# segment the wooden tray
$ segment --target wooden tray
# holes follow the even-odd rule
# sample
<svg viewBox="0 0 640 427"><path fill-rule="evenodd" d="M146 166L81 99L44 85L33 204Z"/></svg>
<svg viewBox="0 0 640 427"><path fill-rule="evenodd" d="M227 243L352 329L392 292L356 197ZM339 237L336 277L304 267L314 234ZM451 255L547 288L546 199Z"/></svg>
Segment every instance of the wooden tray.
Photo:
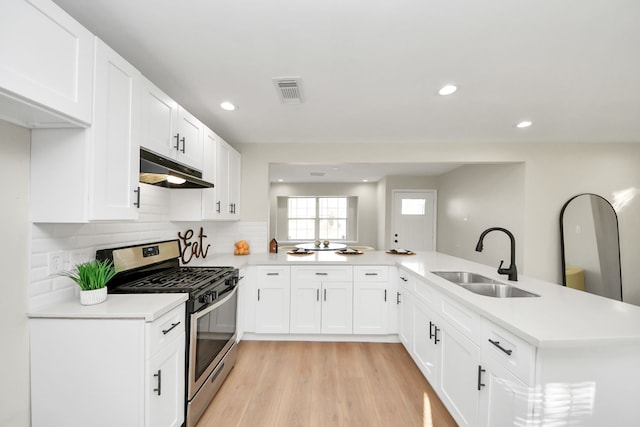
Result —
<svg viewBox="0 0 640 427"><path fill-rule="evenodd" d="M361 255L365 252L359 250L354 252L345 252L338 250L340 251L335 251L336 254L347 256L357 255Z"/></svg>
<svg viewBox="0 0 640 427"><path fill-rule="evenodd" d="M287 254L287 255L300 256L305 256L310 255L314 253L313 251L301 252L288 251Z"/></svg>
<svg viewBox="0 0 640 427"><path fill-rule="evenodd" d="M411 251L407 251L406 253L400 253L393 251L390 250L385 252L385 253L395 255L403 256L416 255L415 253Z"/></svg>

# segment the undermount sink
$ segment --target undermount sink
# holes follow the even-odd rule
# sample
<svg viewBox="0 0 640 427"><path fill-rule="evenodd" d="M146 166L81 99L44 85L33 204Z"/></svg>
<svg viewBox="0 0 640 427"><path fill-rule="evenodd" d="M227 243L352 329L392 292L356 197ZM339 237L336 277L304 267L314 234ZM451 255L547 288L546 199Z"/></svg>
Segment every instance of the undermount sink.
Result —
<svg viewBox="0 0 640 427"><path fill-rule="evenodd" d="M508 284L497 281L475 273L467 272L449 271L445 272L441 271L433 271L432 273L453 283L469 291L477 294L491 297L502 298L527 297L539 297L539 295L529 292Z"/></svg>

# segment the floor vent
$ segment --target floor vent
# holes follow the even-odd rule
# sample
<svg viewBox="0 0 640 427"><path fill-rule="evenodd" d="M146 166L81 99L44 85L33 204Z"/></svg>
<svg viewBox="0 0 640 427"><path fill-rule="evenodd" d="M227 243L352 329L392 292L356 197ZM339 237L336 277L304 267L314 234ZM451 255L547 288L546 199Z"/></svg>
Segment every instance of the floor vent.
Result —
<svg viewBox="0 0 640 427"><path fill-rule="evenodd" d="M284 104L302 104L302 97L300 87L300 78L296 77L286 77L284 78L274 78L273 80L279 95L280 100Z"/></svg>

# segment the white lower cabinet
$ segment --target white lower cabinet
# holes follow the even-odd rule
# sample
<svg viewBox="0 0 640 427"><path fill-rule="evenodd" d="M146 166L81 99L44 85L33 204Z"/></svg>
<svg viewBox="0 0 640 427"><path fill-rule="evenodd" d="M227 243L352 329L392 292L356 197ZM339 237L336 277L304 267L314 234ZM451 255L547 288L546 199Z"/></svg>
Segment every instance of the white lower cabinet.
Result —
<svg viewBox="0 0 640 427"><path fill-rule="evenodd" d="M353 334L363 334L380 335L389 333L389 312L392 304L396 304L395 297L390 286L389 275L389 267L385 266L354 266L353 303Z"/></svg>
<svg viewBox="0 0 640 427"><path fill-rule="evenodd" d="M255 333L271 333L276 334L289 333L290 288L290 267L286 266L257 266L256 271L255 304Z"/></svg>
<svg viewBox="0 0 640 427"><path fill-rule="evenodd" d="M180 427L184 421L185 349L185 306L183 304L152 322L147 322L143 319L119 318L38 318L30 320L32 426L99 427Z"/></svg>
<svg viewBox="0 0 640 427"><path fill-rule="evenodd" d="M478 426L484 427L530 425L532 411L531 388L517 378L504 366L494 362L484 362L478 369L478 387L481 391L479 405Z"/></svg>
<svg viewBox="0 0 640 427"><path fill-rule="evenodd" d="M290 333L353 334L353 299L352 266L293 266L292 270L291 291L291 304Z"/></svg>

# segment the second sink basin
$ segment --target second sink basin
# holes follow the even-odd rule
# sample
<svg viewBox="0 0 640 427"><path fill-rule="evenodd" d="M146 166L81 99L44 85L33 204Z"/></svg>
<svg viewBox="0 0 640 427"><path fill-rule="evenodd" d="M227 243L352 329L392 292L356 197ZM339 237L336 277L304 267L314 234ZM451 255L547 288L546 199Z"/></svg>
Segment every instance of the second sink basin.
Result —
<svg viewBox="0 0 640 427"><path fill-rule="evenodd" d="M499 298L528 297L539 297L539 295L526 291L511 285L494 280L478 274L469 272L449 271L445 272L439 271L433 271L432 273L466 289L471 292L481 295Z"/></svg>

